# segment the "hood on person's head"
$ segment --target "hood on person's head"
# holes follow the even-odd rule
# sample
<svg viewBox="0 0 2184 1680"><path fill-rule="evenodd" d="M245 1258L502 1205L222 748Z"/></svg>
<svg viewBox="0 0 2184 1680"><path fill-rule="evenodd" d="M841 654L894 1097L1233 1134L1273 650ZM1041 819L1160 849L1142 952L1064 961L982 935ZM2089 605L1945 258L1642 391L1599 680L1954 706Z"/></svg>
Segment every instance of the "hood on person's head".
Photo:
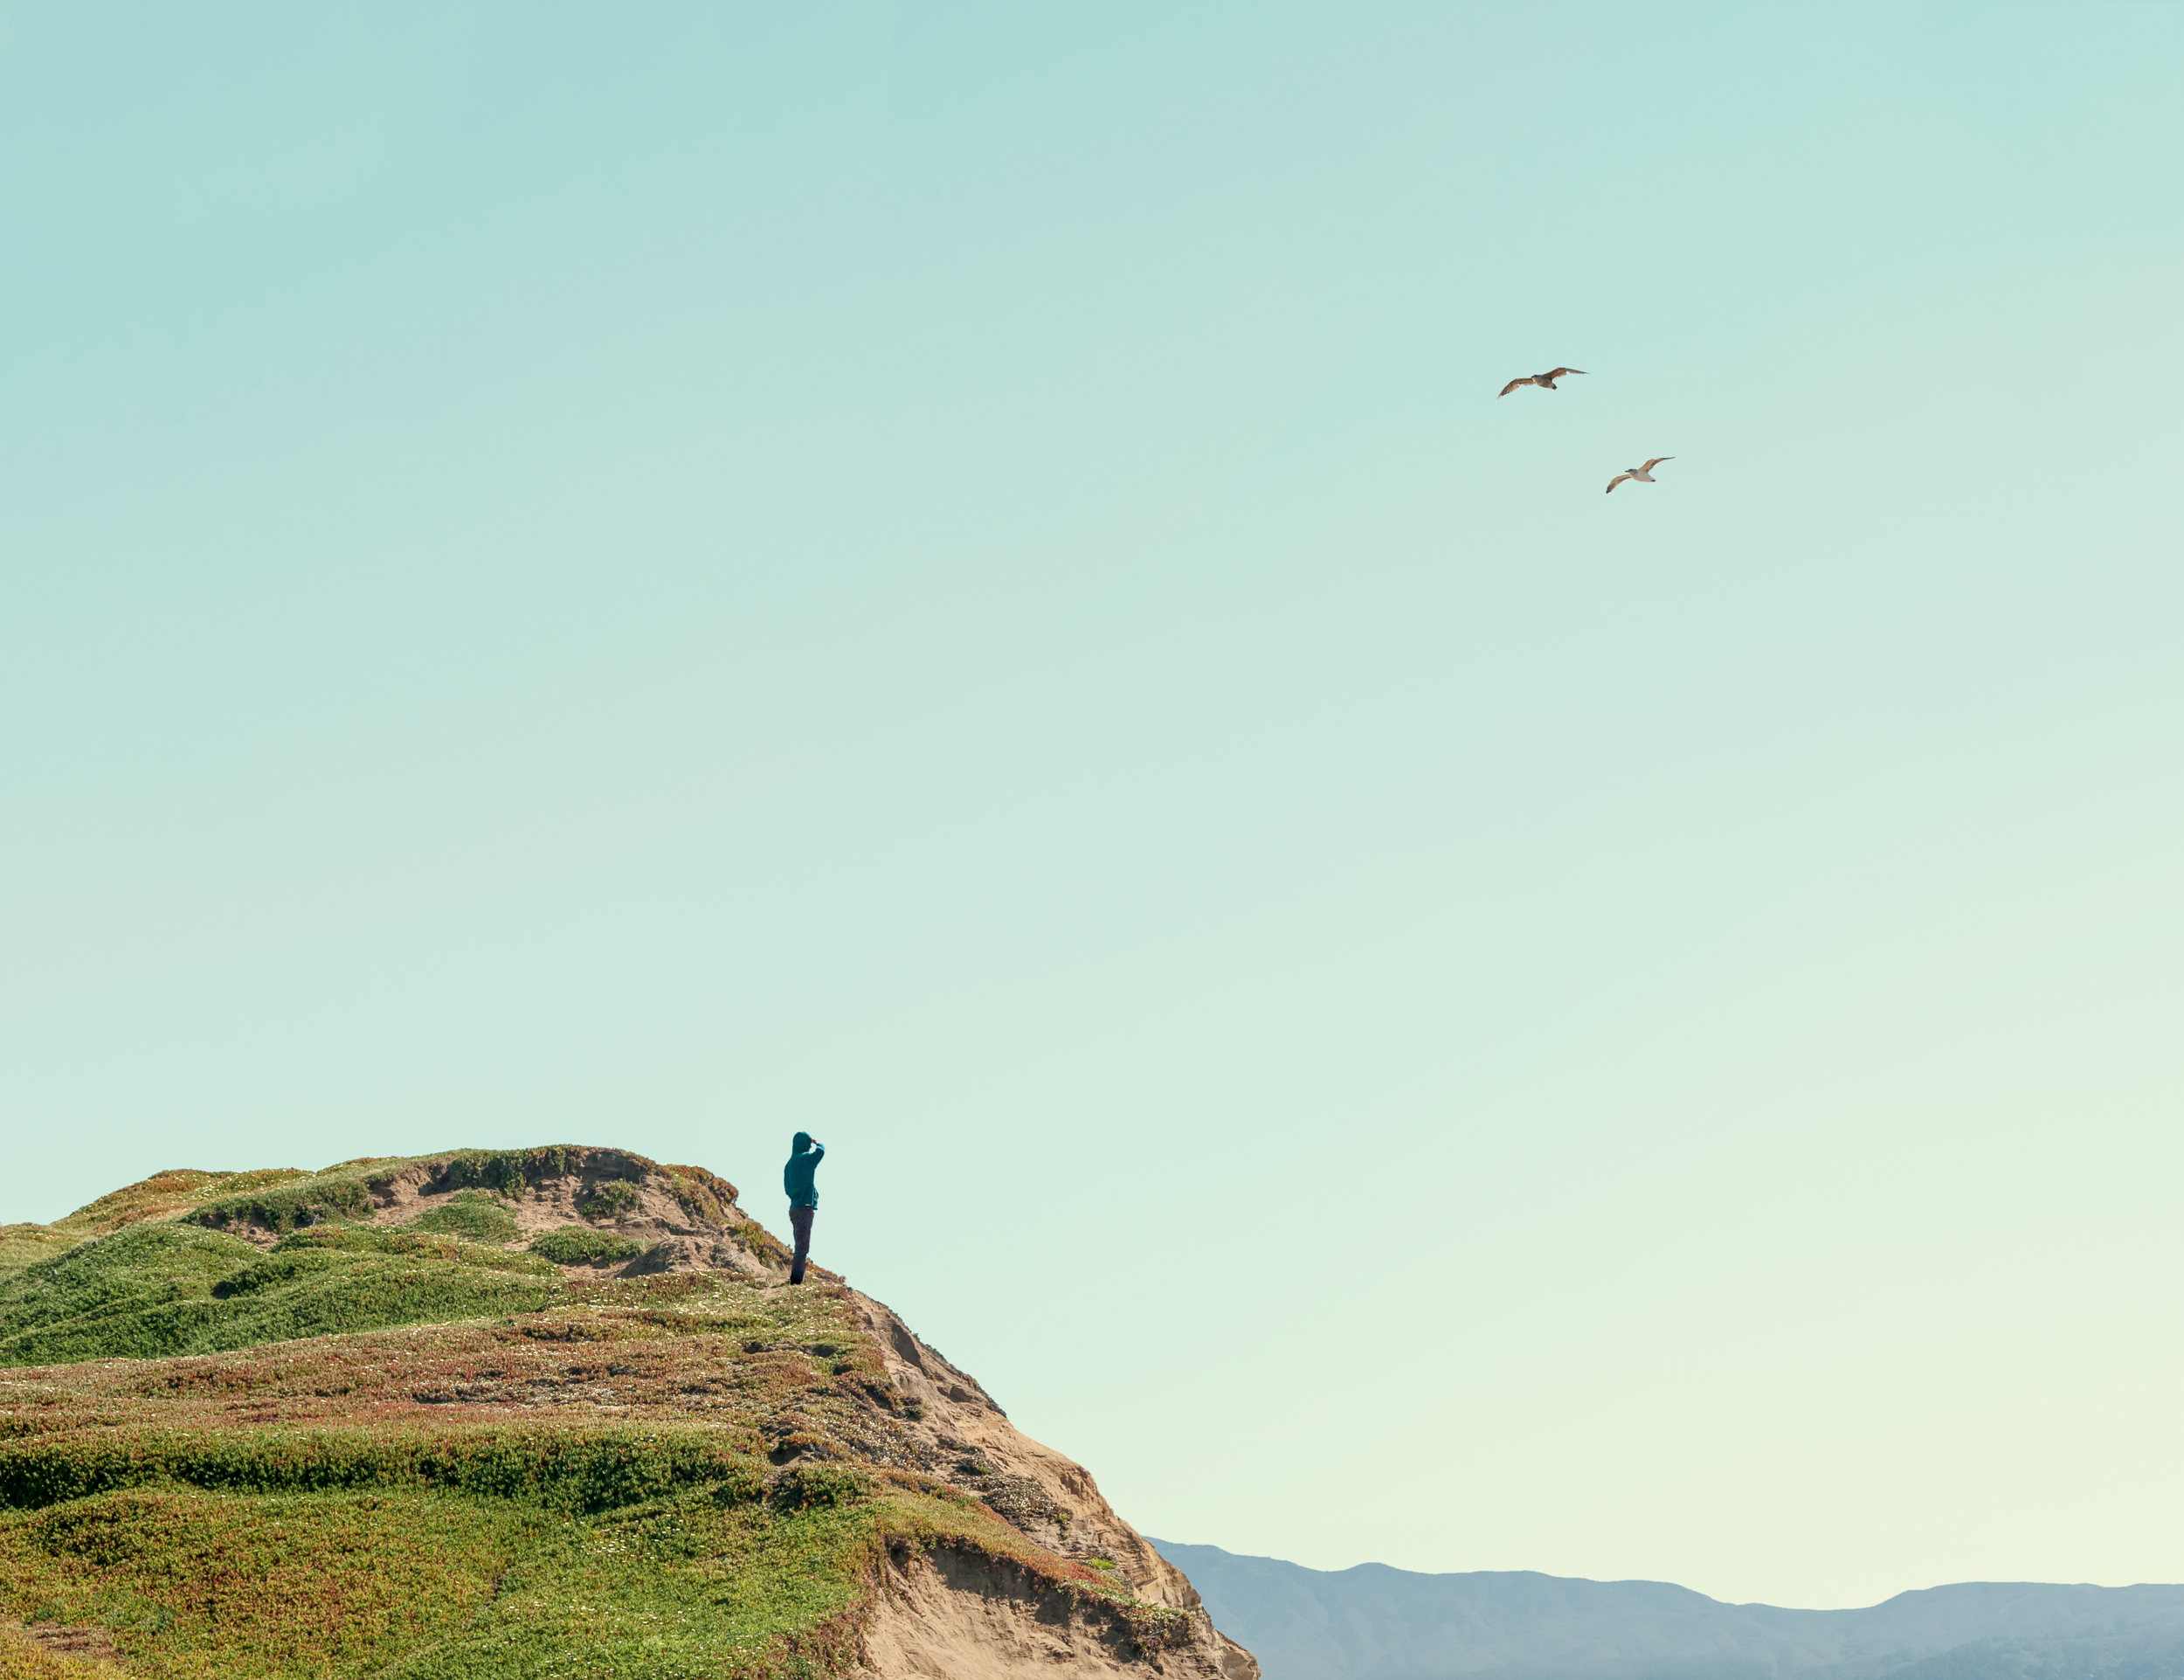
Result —
<svg viewBox="0 0 2184 1680"><path fill-rule="evenodd" d="M812 1142L811 1135L807 1132L799 1130L793 1135L792 1153L800 1154L811 1151Z"/></svg>

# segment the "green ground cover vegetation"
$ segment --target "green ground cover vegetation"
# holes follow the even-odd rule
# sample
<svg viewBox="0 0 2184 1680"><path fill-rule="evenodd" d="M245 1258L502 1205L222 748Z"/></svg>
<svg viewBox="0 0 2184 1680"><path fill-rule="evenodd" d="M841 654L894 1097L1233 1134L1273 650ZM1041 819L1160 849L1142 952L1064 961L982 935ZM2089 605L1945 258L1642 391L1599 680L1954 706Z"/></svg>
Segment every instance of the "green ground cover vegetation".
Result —
<svg viewBox="0 0 2184 1680"><path fill-rule="evenodd" d="M630 1239L584 1226L570 1225L558 1227L534 1238L529 1246L530 1253L560 1266L604 1263L631 1258L642 1251L643 1245Z"/></svg>
<svg viewBox="0 0 2184 1680"><path fill-rule="evenodd" d="M636 1211L639 1198L635 1186L621 1179L612 1179L599 1183L579 1203L580 1209L591 1218L616 1218Z"/></svg>
<svg viewBox="0 0 2184 1680"><path fill-rule="evenodd" d="M0 1590L31 1621L100 1625L135 1673L156 1677L372 1674L408 1680L525 1680L543 1676L768 1677L838 1673L851 1666L870 1577L884 1549L955 1543L1007 1554L1026 1543L976 1506L877 1482L826 1490L820 1497L754 1476L667 1487L647 1497L585 1511L437 1488L395 1487L253 1494L149 1481L38 1508L0 1510Z"/></svg>
<svg viewBox="0 0 2184 1680"><path fill-rule="evenodd" d="M566 1149L355 1162L325 1174L164 1174L56 1224L0 1233L31 1255L0 1281L0 1680L95 1671L27 1646L4 1621L83 1628L132 1675L384 1677L388 1680L821 1677L852 1668L882 1556L941 1545L972 1550L1116 1619L1151 1649L1170 1635L1177 1614L1139 1604L1102 1572L1056 1557L954 1485L840 1287L718 1271L567 1280L559 1254L611 1255L627 1238L570 1226L515 1251L508 1199L564 1170L587 1186L664 1182L680 1205L741 1217L725 1180L612 1152ZM424 1178L439 1200L401 1227L357 1223L345 1183L378 1206L390 1170ZM754 1226L736 1232L763 1261L780 1248Z"/></svg>
<svg viewBox="0 0 2184 1680"><path fill-rule="evenodd" d="M0 1280L0 1365L51 1364L100 1358L150 1358L236 1348L336 1331L537 1310L558 1292L549 1269L537 1261L459 1240L370 1228L309 1229L294 1233L266 1251L223 1231L164 1222L133 1227L75 1246Z"/></svg>
<svg viewBox="0 0 2184 1680"><path fill-rule="evenodd" d="M481 1243L504 1245L513 1241L520 1232L515 1218L498 1196L484 1191L466 1190L425 1211L408 1222L410 1229L462 1237Z"/></svg>

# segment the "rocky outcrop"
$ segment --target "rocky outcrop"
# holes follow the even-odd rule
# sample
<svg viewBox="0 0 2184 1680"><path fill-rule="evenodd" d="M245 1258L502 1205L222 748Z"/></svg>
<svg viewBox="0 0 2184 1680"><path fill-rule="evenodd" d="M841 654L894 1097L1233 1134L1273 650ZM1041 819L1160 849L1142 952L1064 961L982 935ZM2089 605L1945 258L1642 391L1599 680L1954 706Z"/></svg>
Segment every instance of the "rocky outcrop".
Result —
<svg viewBox="0 0 2184 1680"><path fill-rule="evenodd" d="M329 1216L397 1228L467 1196L486 1194L514 1220L508 1248L522 1248L548 1232L572 1225L623 1238L625 1249L610 1262L563 1267L569 1276L642 1276L664 1273L735 1272L757 1279L786 1269L789 1251L736 1204L736 1186L702 1168L665 1165L617 1148L562 1146L517 1151L460 1151L444 1156L352 1163L346 1173L246 1175L276 1181L239 1196L222 1196L188 1217L269 1248L289 1230ZM169 1173L164 1179L209 1179L214 1175Z"/></svg>
<svg viewBox="0 0 2184 1680"><path fill-rule="evenodd" d="M1027 1675L1192 1677L1192 1680L1257 1680L1257 1664L1241 1649L1206 1628L1166 1649L1146 1649L1123 1618L1037 1587L992 1559L947 1548L889 1558L881 1598L865 1630L863 1651L867 1674L879 1680L934 1677L948 1680L1011 1680Z"/></svg>

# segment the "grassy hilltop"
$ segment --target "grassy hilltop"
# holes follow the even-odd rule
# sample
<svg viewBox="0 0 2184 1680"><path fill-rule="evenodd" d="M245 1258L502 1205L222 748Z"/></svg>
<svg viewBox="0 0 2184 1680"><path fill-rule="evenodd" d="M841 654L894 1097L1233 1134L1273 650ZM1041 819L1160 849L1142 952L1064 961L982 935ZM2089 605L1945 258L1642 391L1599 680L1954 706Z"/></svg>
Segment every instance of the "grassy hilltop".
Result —
<svg viewBox="0 0 2184 1680"><path fill-rule="evenodd" d="M976 1560L1098 1622L1116 1650L1144 1655L1179 1635L1183 1614L1134 1597L1109 1558L1066 1554L1070 1515L941 1433L897 1379L857 1300L831 1273L789 1289L781 1245L736 1208L735 1187L709 1173L610 1150L561 1148L357 1161L321 1172L162 1172L49 1226L0 1227L0 1677L123 1672L149 1676L371 1676L402 1680L539 1677L813 1676L849 1672L889 1564L940 1552Z"/></svg>

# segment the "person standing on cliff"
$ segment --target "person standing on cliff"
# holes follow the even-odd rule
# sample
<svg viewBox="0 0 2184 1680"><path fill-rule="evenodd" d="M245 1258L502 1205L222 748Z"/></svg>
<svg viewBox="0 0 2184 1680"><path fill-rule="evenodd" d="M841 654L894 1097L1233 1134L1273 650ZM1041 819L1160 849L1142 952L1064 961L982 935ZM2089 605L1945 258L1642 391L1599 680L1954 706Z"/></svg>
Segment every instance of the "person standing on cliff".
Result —
<svg viewBox="0 0 2184 1680"><path fill-rule="evenodd" d="M800 1284L804 1279L817 1200L814 1174L824 1156L825 1145L816 1143L806 1131L794 1134L791 1156L784 1168L784 1183L790 1204L790 1217L795 1244L790 1283Z"/></svg>

